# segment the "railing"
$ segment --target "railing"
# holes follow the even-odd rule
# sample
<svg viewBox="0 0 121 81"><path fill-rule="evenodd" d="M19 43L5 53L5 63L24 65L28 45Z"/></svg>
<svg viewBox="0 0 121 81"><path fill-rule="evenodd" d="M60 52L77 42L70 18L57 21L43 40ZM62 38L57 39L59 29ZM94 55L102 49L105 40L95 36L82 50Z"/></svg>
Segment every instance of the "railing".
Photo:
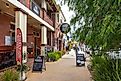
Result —
<svg viewBox="0 0 121 81"><path fill-rule="evenodd" d="M17 0L28 8L30 8L30 0Z"/></svg>
<svg viewBox="0 0 121 81"><path fill-rule="evenodd" d="M50 24L52 27L53 25L53 21L52 20L47 14L45 10L43 10L44 12L44 20Z"/></svg>
<svg viewBox="0 0 121 81"><path fill-rule="evenodd" d="M44 9L40 8L34 0L17 0L28 8L34 13L40 17L52 26L53 26L53 20L49 17Z"/></svg>

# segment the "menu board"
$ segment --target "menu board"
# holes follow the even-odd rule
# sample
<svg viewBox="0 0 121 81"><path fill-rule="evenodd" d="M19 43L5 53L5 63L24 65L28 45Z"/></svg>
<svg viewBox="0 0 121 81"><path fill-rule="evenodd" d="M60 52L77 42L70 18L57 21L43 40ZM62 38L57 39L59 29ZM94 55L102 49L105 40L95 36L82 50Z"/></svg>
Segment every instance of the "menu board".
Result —
<svg viewBox="0 0 121 81"><path fill-rule="evenodd" d="M44 56L38 56L34 59L33 70L34 71L41 71L42 72L43 65L44 61Z"/></svg>
<svg viewBox="0 0 121 81"><path fill-rule="evenodd" d="M85 59L84 54L78 54L77 52L76 57L76 65L78 66L84 64L86 64L81 62L85 62Z"/></svg>

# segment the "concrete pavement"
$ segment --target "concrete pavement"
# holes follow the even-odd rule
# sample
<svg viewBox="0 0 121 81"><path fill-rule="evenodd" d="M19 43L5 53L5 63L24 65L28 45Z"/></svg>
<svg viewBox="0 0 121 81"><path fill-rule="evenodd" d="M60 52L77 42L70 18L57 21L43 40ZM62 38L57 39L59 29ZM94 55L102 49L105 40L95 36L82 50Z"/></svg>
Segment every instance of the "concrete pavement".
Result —
<svg viewBox="0 0 121 81"><path fill-rule="evenodd" d="M28 73L27 77L28 77L26 81L91 81L90 79L90 75L89 71L88 71L86 66L84 67L76 67L75 57L75 53L72 49L70 53L69 51L69 54L64 55L59 61L55 62L47 62L46 65L47 70L41 73L39 72L34 73L30 72Z"/></svg>

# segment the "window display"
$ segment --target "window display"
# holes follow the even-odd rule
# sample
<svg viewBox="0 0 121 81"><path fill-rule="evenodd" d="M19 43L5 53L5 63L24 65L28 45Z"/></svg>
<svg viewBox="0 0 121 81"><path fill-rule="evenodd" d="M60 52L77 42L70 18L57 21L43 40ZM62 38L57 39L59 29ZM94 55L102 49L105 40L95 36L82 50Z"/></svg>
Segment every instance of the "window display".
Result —
<svg viewBox="0 0 121 81"><path fill-rule="evenodd" d="M8 52L4 52L0 53L0 70L14 65L16 64L15 57L15 51L12 51Z"/></svg>

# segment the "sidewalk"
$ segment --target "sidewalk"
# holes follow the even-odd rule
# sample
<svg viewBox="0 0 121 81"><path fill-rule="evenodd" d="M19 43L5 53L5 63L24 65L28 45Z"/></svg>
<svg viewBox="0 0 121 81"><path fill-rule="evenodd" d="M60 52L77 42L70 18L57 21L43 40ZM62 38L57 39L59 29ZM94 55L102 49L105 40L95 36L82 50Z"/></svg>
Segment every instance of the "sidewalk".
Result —
<svg viewBox="0 0 121 81"><path fill-rule="evenodd" d="M28 77L27 75L27 80L25 81L90 81L90 73L88 71L86 66L84 67L76 67L75 57L75 53L72 49L71 53L70 51L69 54L64 55L59 61L55 62L50 62L46 63L46 66L47 70L42 73L38 72L36 73L29 72Z"/></svg>

